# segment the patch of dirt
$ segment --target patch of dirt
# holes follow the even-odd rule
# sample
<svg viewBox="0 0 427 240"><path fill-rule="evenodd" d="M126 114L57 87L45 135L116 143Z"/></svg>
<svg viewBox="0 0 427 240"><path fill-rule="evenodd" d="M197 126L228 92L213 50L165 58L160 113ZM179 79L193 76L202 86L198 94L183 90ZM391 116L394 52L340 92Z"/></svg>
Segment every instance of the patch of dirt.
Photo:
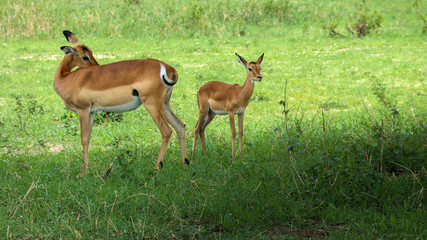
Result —
<svg viewBox="0 0 427 240"><path fill-rule="evenodd" d="M64 151L64 148L62 144L59 144L47 143L47 145L49 148L49 152L56 153L58 153L62 151L63 149Z"/></svg>
<svg viewBox="0 0 427 240"><path fill-rule="evenodd" d="M220 226L216 226L212 228L211 231L213 232L220 233L224 232L231 233L232 231L228 229L225 229Z"/></svg>
<svg viewBox="0 0 427 240"><path fill-rule="evenodd" d="M274 235L297 236L305 238L314 239L324 239L328 237L329 233L316 224L315 224L311 226L297 227L286 227L277 225L273 227L273 228L269 233L270 235Z"/></svg>

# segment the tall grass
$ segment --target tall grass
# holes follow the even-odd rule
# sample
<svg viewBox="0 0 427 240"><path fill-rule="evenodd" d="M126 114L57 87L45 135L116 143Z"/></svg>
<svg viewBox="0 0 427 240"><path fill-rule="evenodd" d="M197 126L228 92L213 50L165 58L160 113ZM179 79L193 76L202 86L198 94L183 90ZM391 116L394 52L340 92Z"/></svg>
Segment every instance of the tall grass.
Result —
<svg viewBox="0 0 427 240"><path fill-rule="evenodd" d="M57 33L66 28L87 35L142 38L157 35L164 37L171 35L183 37L202 35L218 36L224 34L234 36L245 35L251 26L263 26L285 22L294 22L292 16L292 6L288 0L233 1L228 0L210 1L190 1L186 0L174 1L170 0L164 1L140 0L114 1L110 0L104 1L85 2L73 0L63 4L56 1L21 1L4 1L1 5L0 20L0 35L9 39L16 36L35 36L43 38L49 38L56 37Z"/></svg>
<svg viewBox="0 0 427 240"><path fill-rule="evenodd" d="M111 0L86 2L77 0L73 0L61 3L56 0L39 1L27 0L5 0L0 2L0 38L29 37L35 37L40 39L53 38L64 29L71 29L87 36L107 37L148 38L155 37L166 38L170 36L184 37L203 36L227 36L232 37L250 35L286 35L288 27L298 25L307 30L312 30L315 25L324 25L328 30L332 27L339 32L344 33L346 26L360 25L360 18L378 23L378 17L383 17L386 24L382 24L381 31L390 31L394 33L406 34L415 30L418 34L425 25L420 8L421 2L408 3L402 4L392 1L319 1L307 0L295 2L287 0L244 0L240 1L230 0L207 1L203 0L194 1L186 0L171 1L135 0L115 1ZM367 18L366 13L358 10L362 2L371 11L375 12L375 16ZM366 28L372 28L371 24L367 24ZM396 18L403 19L396 22Z"/></svg>

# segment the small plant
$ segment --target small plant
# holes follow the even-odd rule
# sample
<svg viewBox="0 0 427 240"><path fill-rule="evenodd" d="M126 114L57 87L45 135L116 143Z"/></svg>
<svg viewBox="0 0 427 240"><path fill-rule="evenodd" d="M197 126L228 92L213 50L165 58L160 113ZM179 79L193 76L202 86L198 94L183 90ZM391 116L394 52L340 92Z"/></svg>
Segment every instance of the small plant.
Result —
<svg viewBox="0 0 427 240"><path fill-rule="evenodd" d="M346 37L340 33L336 30L340 24L340 17L339 17L335 14L331 14L320 20L322 28L327 31L330 35L331 36L335 36L333 35L344 37Z"/></svg>
<svg viewBox="0 0 427 240"><path fill-rule="evenodd" d="M354 22L348 24L347 28L349 33L353 35L357 34L358 38L363 37L373 32L378 32L381 27L381 26L383 19L381 15L379 15L377 11L371 11L367 8L365 0L363 0L361 4L360 3L360 8L355 17ZM350 20L353 21L353 17L350 17Z"/></svg>
<svg viewBox="0 0 427 240"><path fill-rule="evenodd" d="M279 104L283 106L283 111L281 112L285 115L284 119L285 129L285 134L282 135L282 140L286 145L285 149L289 152L295 152L299 146L300 148L304 144L304 140L300 141L300 139L303 135L304 129L306 123L304 120L304 113L300 113L299 108L301 104L299 104L295 112L291 115L291 111L295 106L290 107L287 98L287 85L288 83L286 79L284 95L284 99L279 101Z"/></svg>
<svg viewBox="0 0 427 240"><path fill-rule="evenodd" d="M267 101L269 100L268 96L267 96L263 94L257 94L259 95L255 95L250 99L253 101L259 102L263 101Z"/></svg>
<svg viewBox="0 0 427 240"><path fill-rule="evenodd" d="M15 100L16 106L14 109L15 112L16 110L19 119L20 125L24 131L26 131L24 117L24 109L22 97L23 96L19 95L12 94L12 96Z"/></svg>
<svg viewBox="0 0 427 240"><path fill-rule="evenodd" d="M382 23L383 19L381 15L376 11L371 11L367 8L365 0L360 4L359 10L355 13L355 17L350 14L349 19L350 23L347 23L347 28L348 32L352 35L356 35L360 38L365 36L373 32L378 33ZM334 36L347 37L336 30L340 24L340 17L333 13L321 19L321 24L322 28L328 32L330 36Z"/></svg>
<svg viewBox="0 0 427 240"><path fill-rule="evenodd" d="M94 120L94 124L101 124L104 122L121 122L123 119L123 114L108 112L96 112L95 115Z"/></svg>
<svg viewBox="0 0 427 240"><path fill-rule="evenodd" d="M116 174L122 174L122 177L127 175L135 169L131 167L134 163L133 160L137 158L136 147L129 143L131 138L127 135L120 135L115 137L109 144L105 145L114 149L113 153L113 163L120 168L116 172Z"/></svg>
<svg viewBox="0 0 427 240"><path fill-rule="evenodd" d="M33 99L29 101L28 106L28 112L33 115L44 114L44 106L41 104L36 100Z"/></svg>
<svg viewBox="0 0 427 240"><path fill-rule="evenodd" d="M422 13L423 6L422 8L421 3L419 0L415 0L412 5L418 17L422 22L423 24L421 32L424 34L427 33L427 20L425 14Z"/></svg>
<svg viewBox="0 0 427 240"><path fill-rule="evenodd" d="M65 112L60 118L66 130L66 133L74 136L77 134L79 127L78 120L79 118L77 114L64 107ZM94 118L93 124L101 124L105 122L121 122L123 119L123 114L119 114L110 112L96 112Z"/></svg>
<svg viewBox="0 0 427 240"><path fill-rule="evenodd" d="M284 92L284 99L280 101L279 100L279 104L283 106L283 108L284 108L282 113L284 113L286 117L287 113L288 114L290 110L287 105L287 87L288 81L286 80Z"/></svg>
<svg viewBox="0 0 427 240"><path fill-rule="evenodd" d="M268 0L264 2L262 7L263 7L264 16L267 16L274 19L275 18L279 22L280 22L287 18L287 14L288 15L291 8L290 2L287 0Z"/></svg>
<svg viewBox="0 0 427 240"><path fill-rule="evenodd" d="M65 112L60 118L61 121L64 125L66 135L67 134L71 134L72 136L76 136L79 128L77 122L78 124L78 115L70 111L65 107L64 108Z"/></svg>
<svg viewBox="0 0 427 240"><path fill-rule="evenodd" d="M330 99L329 99L325 102L321 102L319 106L320 108L324 110L339 109L343 109L348 107L348 105L344 103Z"/></svg>
<svg viewBox="0 0 427 240"><path fill-rule="evenodd" d="M127 0L125 1L127 4L136 5L140 4L140 0Z"/></svg>
<svg viewBox="0 0 427 240"><path fill-rule="evenodd" d="M390 96L390 94L388 90L386 85L382 82L375 76L368 73L366 73L366 76L371 80L373 93L393 114L393 115L397 115L398 114L397 107L397 103L395 100L395 96Z"/></svg>

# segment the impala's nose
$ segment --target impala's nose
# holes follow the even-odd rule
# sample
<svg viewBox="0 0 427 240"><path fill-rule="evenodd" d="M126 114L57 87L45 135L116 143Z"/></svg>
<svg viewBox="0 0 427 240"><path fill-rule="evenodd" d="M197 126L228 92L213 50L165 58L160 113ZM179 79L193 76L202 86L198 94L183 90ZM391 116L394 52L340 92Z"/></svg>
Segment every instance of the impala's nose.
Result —
<svg viewBox="0 0 427 240"><path fill-rule="evenodd" d="M258 81L262 81L262 76L258 76L258 80L257 78Z"/></svg>

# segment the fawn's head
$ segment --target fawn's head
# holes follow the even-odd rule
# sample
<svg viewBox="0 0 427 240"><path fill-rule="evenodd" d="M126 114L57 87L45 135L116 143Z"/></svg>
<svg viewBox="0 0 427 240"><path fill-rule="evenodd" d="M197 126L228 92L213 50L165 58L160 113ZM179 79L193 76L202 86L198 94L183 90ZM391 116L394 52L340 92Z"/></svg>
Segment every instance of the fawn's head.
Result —
<svg viewBox="0 0 427 240"><path fill-rule="evenodd" d="M257 82L262 81L262 75L260 74L261 70L261 68L260 66L263 60L263 58L264 54L261 55L256 62L247 62L244 58L240 56L236 53L237 58L240 64L245 67L247 71L247 75L250 79L252 82L259 81Z"/></svg>

